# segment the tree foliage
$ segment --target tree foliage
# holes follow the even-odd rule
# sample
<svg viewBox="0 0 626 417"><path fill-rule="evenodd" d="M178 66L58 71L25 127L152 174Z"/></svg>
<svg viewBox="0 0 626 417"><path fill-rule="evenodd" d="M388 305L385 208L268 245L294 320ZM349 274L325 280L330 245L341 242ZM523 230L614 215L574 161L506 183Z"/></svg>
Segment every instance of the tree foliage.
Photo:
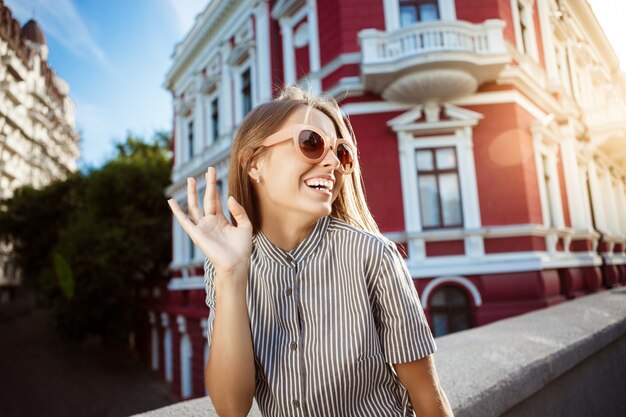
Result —
<svg viewBox="0 0 626 417"><path fill-rule="evenodd" d="M53 183L38 191L28 186L17 190L12 198L3 202L0 212L0 238L13 241L15 262L23 270L24 284L36 290L45 304L53 309L57 328L64 336L79 340L90 334L100 335L110 344L124 343L134 325L136 304L135 297L138 286L150 286L168 279L171 242L170 212L166 202L165 189L169 184L170 169L169 134L158 132L151 144L129 133L124 143L115 144L117 154L100 168L72 174L67 180Z"/></svg>

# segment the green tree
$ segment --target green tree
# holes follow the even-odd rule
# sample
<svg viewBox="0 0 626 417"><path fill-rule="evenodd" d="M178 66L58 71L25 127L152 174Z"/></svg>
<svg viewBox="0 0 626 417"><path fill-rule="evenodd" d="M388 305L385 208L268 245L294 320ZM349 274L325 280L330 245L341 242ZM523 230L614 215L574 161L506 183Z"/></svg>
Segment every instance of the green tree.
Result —
<svg viewBox="0 0 626 417"><path fill-rule="evenodd" d="M170 215L164 191L169 183L171 157L169 151L170 138L166 133L158 132L152 144L128 133L125 142L116 144L117 155L98 169L90 169L83 175L77 174L66 181L51 185L41 190L20 191L6 205L6 211L0 214L0 236L5 233L16 242L16 261L23 270L25 282L32 281L53 309L57 329L68 338L79 340L90 334L101 335L108 344L123 344L135 325L137 303L135 297L139 286L150 286L167 279L171 237ZM40 258L32 265L33 253L38 253Z"/></svg>

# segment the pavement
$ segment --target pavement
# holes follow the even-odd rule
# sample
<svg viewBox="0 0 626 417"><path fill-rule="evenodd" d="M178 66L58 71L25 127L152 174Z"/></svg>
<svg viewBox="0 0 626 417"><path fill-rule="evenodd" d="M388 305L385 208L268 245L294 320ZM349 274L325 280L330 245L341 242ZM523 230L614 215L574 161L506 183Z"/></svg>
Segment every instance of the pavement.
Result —
<svg viewBox="0 0 626 417"><path fill-rule="evenodd" d="M50 320L51 314L47 311L35 309L30 312L0 323L0 415L4 417L31 417L35 416L58 417L84 416L95 417L110 417L127 416L172 404L176 401L171 397L168 386L141 362L124 349L114 349L103 347L96 343L75 344L62 339L55 333Z"/></svg>

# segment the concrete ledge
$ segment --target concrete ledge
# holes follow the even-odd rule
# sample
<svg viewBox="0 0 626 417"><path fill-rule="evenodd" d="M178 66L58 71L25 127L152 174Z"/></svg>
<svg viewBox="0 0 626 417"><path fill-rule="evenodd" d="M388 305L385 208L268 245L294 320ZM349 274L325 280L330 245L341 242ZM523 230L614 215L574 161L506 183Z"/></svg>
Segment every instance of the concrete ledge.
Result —
<svg viewBox="0 0 626 417"><path fill-rule="evenodd" d="M582 364L592 355L605 349L612 343L626 337L626 288L619 288L586 296L554 306L476 328L442 337L437 339L439 350L435 355L436 364L441 383L453 407L456 417L473 416L499 416L528 399L568 371ZM593 401L594 391L606 389L608 384L621 384L621 392L626 393L626 382L623 377L620 381L606 381L600 386L594 381L588 381L588 389L575 398L568 397L552 399L564 403ZM623 369L626 352L621 352L621 363ZM624 403L623 394L614 401L621 401L622 407ZM594 415L610 416L608 412Z"/></svg>
<svg viewBox="0 0 626 417"><path fill-rule="evenodd" d="M438 351L434 356L440 381L457 417L553 415L581 416L596 415L609 416L626 415L626 377L626 313L626 288L621 287L586 296L554 306L476 328L437 338ZM139 415L149 417L184 416L216 416L209 399L207 397L180 403ZM261 416L255 404L250 416ZM549 410L570 410L566 413L546 412ZM549 392L556 395L541 395Z"/></svg>

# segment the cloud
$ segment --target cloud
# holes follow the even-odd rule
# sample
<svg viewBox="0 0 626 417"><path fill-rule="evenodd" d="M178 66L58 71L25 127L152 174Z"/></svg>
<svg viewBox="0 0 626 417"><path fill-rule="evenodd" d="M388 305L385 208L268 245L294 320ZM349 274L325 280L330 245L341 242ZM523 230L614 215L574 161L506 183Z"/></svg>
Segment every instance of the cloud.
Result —
<svg viewBox="0 0 626 417"><path fill-rule="evenodd" d="M12 10L14 16L18 18L23 24L34 15L36 20L41 26L46 36L50 36L54 38L73 54L86 60L95 59L110 72L114 73L115 69L102 49L97 43L71 0L4 0L5 4Z"/></svg>
<svg viewBox="0 0 626 417"><path fill-rule="evenodd" d="M193 0L166 0L170 7L174 12L179 34L181 36L185 35L191 28L195 20L195 17L206 8L211 1Z"/></svg>

